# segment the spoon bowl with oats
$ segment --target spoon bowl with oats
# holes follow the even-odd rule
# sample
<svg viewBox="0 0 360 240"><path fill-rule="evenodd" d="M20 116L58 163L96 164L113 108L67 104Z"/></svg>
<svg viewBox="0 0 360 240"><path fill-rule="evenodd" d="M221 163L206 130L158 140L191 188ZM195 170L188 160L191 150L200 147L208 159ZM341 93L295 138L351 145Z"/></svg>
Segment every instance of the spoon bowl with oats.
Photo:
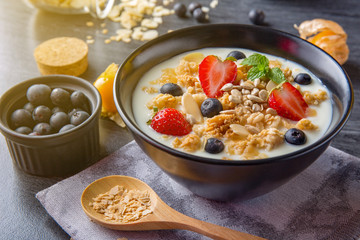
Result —
<svg viewBox="0 0 360 240"><path fill-rule="evenodd" d="M265 238L259 237L220 226L189 217L173 209L161 200L154 190L145 183L138 179L129 176L111 175L97 180L90 184L83 192L81 199L82 208L92 221L107 228L125 231L138 231L168 229L180 229L193 231L209 237L213 239L255 240L260 240Z"/></svg>

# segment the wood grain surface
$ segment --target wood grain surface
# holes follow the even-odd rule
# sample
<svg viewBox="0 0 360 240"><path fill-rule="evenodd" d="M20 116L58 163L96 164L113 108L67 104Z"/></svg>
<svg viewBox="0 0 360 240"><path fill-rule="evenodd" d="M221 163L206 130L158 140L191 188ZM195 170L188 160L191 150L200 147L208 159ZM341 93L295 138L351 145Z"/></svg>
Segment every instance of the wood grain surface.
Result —
<svg viewBox="0 0 360 240"><path fill-rule="evenodd" d="M69 36L77 37L85 40L88 35L94 36L95 43L89 46L89 68L81 77L93 82L100 73L112 62L120 63L135 49L143 43L136 40L130 43L114 42L105 45L104 40L109 37L101 33L100 21L95 21L88 15L61 15L38 11L28 6L21 1L4 1L0 2L0 96L12 86L22 81L39 75L33 55L33 51L37 45L46 40L54 37ZM359 0L223 0L219 0L218 6L214 9L210 9L210 23L232 23L251 24L248 18L248 13L251 8L262 9L265 13L267 26L297 35L293 25L314 18L323 18L338 22L348 34L348 43L350 50L350 58L343 66L352 81L355 97L355 101L351 117L344 128L332 142L332 146L351 154L360 157L360 102L359 98L360 88L360 7ZM0 136L0 195L0 239L69 239L69 237L46 212L34 196L37 192L52 185L62 179L56 178L44 178L28 175L13 167L12 161L7 149L5 139ZM130 133L107 120L101 120L100 124L101 150L101 156L106 156L132 140ZM199 24L191 17L180 19L173 15L163 18L164 22L158 29L161 35L168 31ZM115 32L120 24L105 20L109 32ZM95 22L95 27L87 27L85 23L91 20ZM198 0L205 6L209 6L211 0ZM185 5L192 1L184 0Z"/></svg>

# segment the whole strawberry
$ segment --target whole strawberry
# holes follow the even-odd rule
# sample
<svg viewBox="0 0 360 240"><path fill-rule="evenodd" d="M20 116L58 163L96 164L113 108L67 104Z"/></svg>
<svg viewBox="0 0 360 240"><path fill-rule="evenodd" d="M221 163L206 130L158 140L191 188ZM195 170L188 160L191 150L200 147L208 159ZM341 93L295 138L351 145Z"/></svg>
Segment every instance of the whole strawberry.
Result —
<svg viewBox="0 0 360 240"><path fill-rule="evenodd" d="M183 115L177 110L172 108L166 108L156 113L151 122L151 127L157 132L164 134L176 136L182 136L186 135L190 133L192 129L192 127L187 121Z"/></svg>
<svg viewBox="0 0 360 240"><path fill-rule="evenodd" d="M222 95L223 93L220 89L227 83L232 83L236 79L237 73L237 66L233 61L229 60L222 61L217 57L213 55L209 55L203 59L203 60L199 65L199 79L203 90L206 95L210 98L216 98Z"/></svg>
<svg viewBox="0 0 360 240"><path fill-rule="evenodd" d="M268 100L269 107L275 109L280 116L287 118L291 120L298 121L306 117L306 113L308 106L301 94L297 89L288 82L284 82L280 88L275 88L271 93Z"/></svg>

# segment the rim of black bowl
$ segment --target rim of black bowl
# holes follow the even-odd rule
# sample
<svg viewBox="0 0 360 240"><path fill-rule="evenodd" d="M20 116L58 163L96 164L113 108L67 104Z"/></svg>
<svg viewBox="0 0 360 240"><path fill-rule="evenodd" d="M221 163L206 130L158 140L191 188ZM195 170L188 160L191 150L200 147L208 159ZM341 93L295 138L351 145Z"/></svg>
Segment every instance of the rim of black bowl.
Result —
<svg viewBox="0 0 360 240"><path fill-rule="evenodd" d="M129 128L138 135L146 142L172 155L183 158L184 160L193 161L218 165L231 165L235 166L240 165L250 165L265 164L278 161L286 161L289 157L293 158L302 155L319 148L326 144L342 130L350 115L354 100L354 95L351 80L340 64L330 55L320 48L313 44L293 34L279 30L267 27L242 24L221 24L206 24L183 28L164 34L142 45L134 50L123 62L120 66L115 76L115 82L113 89L115 104L119 112L127 127ZM275 33L304 43L320 51L331 59L341 70L347 81L348 86L351 92L350 99L350 103L344 109L344 113L338 123L334 128L334 129L323 136L317 141L304 148L291 153L267 158L248 160L238 160L228 161L220 159L213 159L199 156L180 151L169 147L155 140L143 132L137 125L130 120L127 114L118 100L118 86L119 88L118 74L128 60L134 57L137 53L169 38L180 37L184 32L191 31L199 28L224 27L229 27L229 26L247 29L257 29L262 31Z"/></svg>
<svg viewBox="0 0 360 240"><path fill-rule="evenodd" d="M86 128L87 124L91 121L97 116L98 111L100 115L101 105L101 98L100 94L96 88L88 81L82 78L74 76L69 75L57 74L50 75L45 75L31 78L20 82L16 84L7 90L0 98L0 99L14 89L20 87L25 84L34 84L39 83L38 81L43 79L52 78L56 79L61 78L65 78L70 79L74 82L74 86L80 83L86 86L91 90L92 90L98 100L88 119L71 129L67 131L60 133L54 133L47 135L39 135L35 136L23 134L17 132L4 124L2 120L0 120L0 129L10 136L14 136L18 138L29 139L36 141L42 141L47 140L61 136L70 134L74 132L82 131L82 129ZM45 84L47 83L42 83Z"/></svg>

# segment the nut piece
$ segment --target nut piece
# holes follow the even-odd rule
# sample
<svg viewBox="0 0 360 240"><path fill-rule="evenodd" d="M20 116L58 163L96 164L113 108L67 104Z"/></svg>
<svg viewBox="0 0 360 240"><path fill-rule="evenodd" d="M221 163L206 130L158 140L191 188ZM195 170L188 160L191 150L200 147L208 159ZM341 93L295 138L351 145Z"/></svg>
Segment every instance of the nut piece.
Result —
<svg viewBox="0 0 360 240"><path fill-rule="evenodd" d="M254 80L254 86L257 87L258 87L261 82L262 81L258 78Z"/></svg>
<svg viewBox="0 0 360 240"><path fill-rule="evenodd" d="M268 97L268 92L265 90L261 90L258 95L259 95L260 98L264 101L266 101Z"/></svg>
<svg viewBox="0 0 360 240"><path fill-rule="evenodd" d="M185 113L192 115L197 123L201 122L202 120L202 115L200 109L198 105L190 93L184 93L181 100L182 105L184 109Z"/></svg>
<svg viewBox="0 0 360 240"><path fill-rule="evenodd" d="M242 97L242 95L240 91L236 89L232 89L230 93L231 93L232 96L240 98Z"/></svg>
<svg viewBox="0 0 360 240"><path fill-rule="evenodd" d="M231 124L230 127L233 131L236 134L241 136L245 136L245 137L249 135L250 134L248 130L243 126L239 124Z"/></svg>
<svg viewBox="0 0 360 240"><path fill-rule="evenodd" d="M221 90L226 92L231 90L232 88L233 90L233 84L232 83L228 83L224 85L221 89Z"/></svg>
<svg viewBox="0 0 360 240"><path fill-rule="evenodd" d="M246 96L248 97L248 99L254 102L259 103L264 102L263 99L260 98L256 96L250 95Z"/></svg>
<svg viewBox="0 0 360 240"><path fill-rule="evenodd" d="M253 104L252 108L253 112L258 112L262 110L259 104Z"/></svg>
<svg viewBox="0 0 360 240"><path fill-rule="evenodd" d="M276 115L277 115L277 111L275 109L271 108L267 108L266 111L267 114Z"/></svg>
<svg viewBox="0 0 360 240"><path fill-rule="evenodd" d="M256 96L259 92L260 90L258 88L254 88L251 92L251 96L252 95Z"/></svg>
<svg viewBox="0 0 360 240"><path fill-rule="evenodd" d="M259 129L256 127L249 125L245 125L246 130L248 130L251 134L255 134L260 133L260 129Z"/></svg>
<svg viewBox="0 0 360 240"><path fill-rule="evenodd" d="M226 110L220 111L220 114L236 114L236 110L232 109L230 110Z"/></svg>
<svg viewBox="0 0 360 240"><path fill-rule="evenodd" d="M266 90L270 92L271 90L277 86L277 84L270 80L267 84L266 86Z"/></svg>
<svg viewBox="0 0 360 240"><path fill-rule="evenodd" d="M231 95L229 97L229 101L237 104L240 103L241 103L241 98Z"/></svg>
<svg viewBox="0 0 360 240"><path fill-rule="evenodd" d="M243 84L242 82L240 86L244 88L242 89L252 90L254 87L254 85L249 82L243 82Z"/></svg>

